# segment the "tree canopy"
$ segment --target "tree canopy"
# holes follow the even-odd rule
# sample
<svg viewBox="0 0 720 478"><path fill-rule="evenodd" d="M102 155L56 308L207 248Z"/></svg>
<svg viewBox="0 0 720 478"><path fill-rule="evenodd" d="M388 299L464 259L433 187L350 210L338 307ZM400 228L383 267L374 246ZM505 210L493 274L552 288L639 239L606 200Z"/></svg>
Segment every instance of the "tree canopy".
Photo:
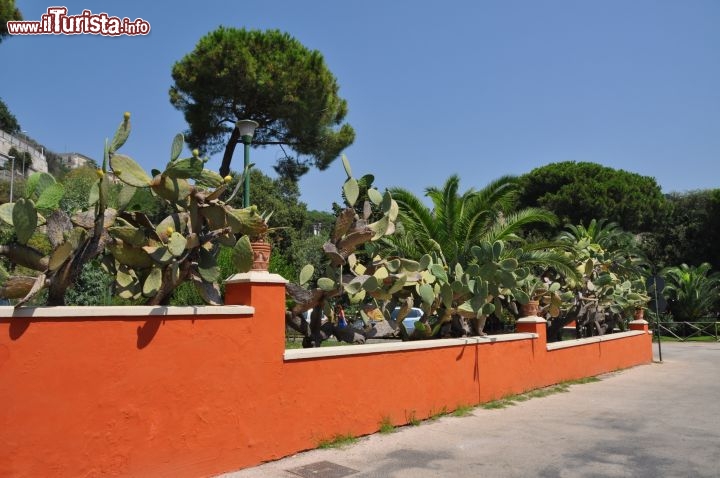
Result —
<svg viewBox="0 0 720 478"><path fill-rule="evenodd" d="M644 235L644 247L654 264L659 268L685 263L691 266L698 266L705 262L709 262L714 270L720 270L720 251L717 246L720 236L720 189L712 189L669 194L666 198L668 205L668 210L662 224L651 234Z"/></svg>
<svg viewBox="0 0 720 478"><path fill-rule="evenodd" d="M627 231L638 232L651 230L664 213L665 201L660 188L654 178L607 167L594 163L570 161L550 164L536 169L521 177L522 191L519 204L524 207L536 206L550 210L558 216L563 224L588 224L593 219L603 219L616 223Z"/></svg>
<svg viewBox="0 0 720 478"><path fill-rule="evenodd" d="M23 18L21 12L16 6L14 0L0 0L0 42L2 42L5 37L9 35L7 28L7 21L21 21Z"/></svg>
<svg viewBox="0 0 720 478"><path fill-rule="evenodd" d="M21 131L21 127L16 118L9 109L4 101L0 98L0 130L7 132L11 134L16 134Z"/></svg>
<svg viewBox="0 0 720 478"><path fill-rule="evenodd" d="M279 161L276 171L294 180L306 172L311 165L324 170L342 151L354 141L354 129L348 124L343 122L348 110L346 101L338 96L339 84L327 67L320 51L308 49L288 34L275 30L262 31L221 27L201 38L194 50L173 66L172 73L174 84L170 89L170 102L183 113L190 127L185 137L190 145L210 154L225 150L219 174L228 175L233 153L240 136L235 124L237 120L250 119L259 123L252 145L287 144L298 156L294 158L287 157Z"/></svg>

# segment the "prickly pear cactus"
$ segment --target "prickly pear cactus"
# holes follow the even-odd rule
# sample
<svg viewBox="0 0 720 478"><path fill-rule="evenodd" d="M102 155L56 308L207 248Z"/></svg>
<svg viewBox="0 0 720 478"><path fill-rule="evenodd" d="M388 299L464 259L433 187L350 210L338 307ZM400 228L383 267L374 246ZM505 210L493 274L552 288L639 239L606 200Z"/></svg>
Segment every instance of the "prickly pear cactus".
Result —
<svg viewBox="0 0 720 478"><path fill-rule="evenodd" d="M332 325L303 327L296 319L304 312L311 309L324 309L328 317L332 317L332 308L328 304L343 295L352 304L373 304L379 306L390 329L390 333L409 339L420 339L448 335L453 321L460 319L470 319L477 322L498 309L501 298L510 294L517 281L514 273L518 261L502 259L503 242L484 245L477 250L478 264L473 264L464 270L459 264L449 271L444 259L434 254L426 254L418 261L397 257L384 257L368 253L367 245L395 232L399 208L389 192L381 193L373 187L359 187L360 181L354 180L348 160L342 158L347 177L341 192L347 207L338 213L333 233L323 248L330 264L325 273L309 291L293 285L287 287L294 304L287 323L308 334L307 344L316 345L332 333L344 340L345 332ZM424 313L411 335L404 329L403 320L414 306L421 308ZM360 312L367 327L346 341L358 341L357 334L367 337L376 336L376 328L370 327L368 315ZM307 265L300 272L300 286L305 285L314 273L313 266ZM379 219L369 221L374 209L379 212ZM360 249L364 254L356 254Z"/></svg>
<svg viewBox="0 0 720 478"><path fill-rule="evenodd" d="M242 258L250 254L247 235L260 235L267 231L267 216L260 215L256 208L235 209L220 200L230 180L204 168L205 160L194 150L190 157L180 158L184 142L182 135L177 135L172 142L169 161L164 171L154 171L150 176L131 157L117 152L127 140L131 130L130 115L126 112L111 141L106 141L102 165L97 171L97 182L92 186L88 199L89 210L75 213L71 217L57 209L64 190L51 175L43 173L32 174L28 179L25 197L16 202L0 206L0 219L16 230L16 239L12 244L0 246L0 253L14 263L35 270L38 275L30 277L16 277L0 270L0 297L19 299L17 306L23 305L43 289L49 289L48 305L63 305L65 291L73 284L84 263L103 255L103 267L115 277L117 296L156 304L164 303L180 282L190 280L207 303L220 304L219 273L216 260L221 245L232 247L238 268L248 267ZM144 213L123 211L138 188L148 188L155 195L171 203L177 212L170 215L155 226ZM53 248L48 256L28 245L34 234L46 234ZM123 186L118 195L118 209L110 208L108 203L111 175L120 180Z"/></svg>
<svg viewBox="0 0 720 478"><path fill-rule="evenodd" d="M311 324L310 331L297 319L304 313L312 309L323 310L326 316L332 318L334 314L331 303L335 297L347 294L353 302L361 302L367 297L380 296L391 290L391 295L403 288L405 278L398 275L388 276L382 285L374 275L366 273L368 265L361 264L355 253L365 245L393 233L399 209L389 192L383 194L372 186L372 176L366 175L359 181L353 177L351 168L347 159L343 156L342 161L347 177L342 187L342 195L346 206L339 212L330 239L322 246L329 265L310 292L303 288L314 274L313 265L306 265L301 272L299 285L289 284L288 293L295 304L291 311L289 325L313 337L305 343L318 345L330 335L334 334L349 342L363 342L366 336L356 331L350 333L330 323L321 331L319 322ZM380 219L371 222L374 207Z"/></svg>
<svg viewBox="0 0 720 478"><path fill-rule="evenodd" d="M111 142L105 145L102 167L98 171L98 179L91 189L88 205L95 210L69 216L58 208L64 193L64 187L47 173L34 173L28 177L25 196L14 203L3 204L0 208L0 220L13 227L16 234L16 240L11 244L0 246L0 254L6 257L13 263L35 271L35 276L12 276L8 274L0 274L0 297L18 299L16 307L24 305L44 289L48 289L47 305L63 305L66 290L73 285L84 264L103 253L105 243L108 237L107 230L114 222L117 211L107 207L109 180L106 173L108 158L125 143L130 131L130 115L126 113ZM53 249L49 255L45 255L28 244L35 234L45 234Z"/></svg>
<svg viewBox="0 0 720 478"><path fill-rule="evenodd" d="M288 290L295 303L290 319L311 308L331 309L327 302L335 301L343 294L351 304L373 304L379 307L391 328L390 333L406 339L420 339L469 333L479 334L488 315L502 312L503 304L512 298L518 284L518 260L506 256L504 242L482 243L472 249L475 261L465 268L459 264L449 268L444 258L435 253L426 254L416 261L398 257L367 256L367 245L394 233L399 209L389 192L383 194L371 187L366 189L365 197L360 197L358 183L352 176L349 163L343 157L343 164L348 177L341 191L347 207L338 214L332 237L323 247L330 264L325 275L319 279L309 294L290 286ZM423 316L410 335L404 327L403 320L414 306L423 310ZM337 328L325 327L324 333L322 329L306 331L313 338L307 342L316 345L321 342L324 334L342 337ZM367 337L375 336L376 328L370 327L368 315L360 312L367 328L357 332ZM313 266L308 265L303 268L300 275L300 285L305 284L314 274ZM381 212L379 219L369 222L373 206ZM363 201L362 214L358 213L357 201ZM356 250L362 247L363 254L356 254Z"/></svg>
<svg viewBox="0 0 720 478"><path fill-rule="evenodd" d="M164 303L180 282L191 280L201 297L209 304L221 304L217 258L221 245L232 247L233 261L240 273L249 270L252 263L252 253L248 237L259 235L267 231L267 217L260 214L255 206L242 209L235 209L220 199L230 180L204 168L207 159L200 158L198 151L193 151L190 157L181 158L184 141L182 135L175 135L170 150L170 159L164 171L154 171L150 176L131 157L114 154L110 159L111 170L121 182L132 188L148 188L155 195L171 203L178 212L170 215L155 226L145 214L137 212L120 214L115 226L108 230L111 237L107 248L114 260L107 263L108 270L115 274L120 297L146 301L151 304Z"/></svg>

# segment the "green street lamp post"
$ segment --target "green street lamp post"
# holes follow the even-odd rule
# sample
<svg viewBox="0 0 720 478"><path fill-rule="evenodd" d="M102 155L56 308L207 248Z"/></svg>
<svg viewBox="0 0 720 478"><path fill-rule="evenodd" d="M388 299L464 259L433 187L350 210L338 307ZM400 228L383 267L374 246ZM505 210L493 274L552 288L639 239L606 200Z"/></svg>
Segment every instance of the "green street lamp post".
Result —
<svg viewBox="0 0 720 478"><path fill-rule="evenodd" d="M258 123L252 120L240 120L235 123L240 135L241 140L244 145L244 186L243 207L250 207L250 176L248 171L250 155L250 145L251 145L255 129L258 127Z"/></svg>

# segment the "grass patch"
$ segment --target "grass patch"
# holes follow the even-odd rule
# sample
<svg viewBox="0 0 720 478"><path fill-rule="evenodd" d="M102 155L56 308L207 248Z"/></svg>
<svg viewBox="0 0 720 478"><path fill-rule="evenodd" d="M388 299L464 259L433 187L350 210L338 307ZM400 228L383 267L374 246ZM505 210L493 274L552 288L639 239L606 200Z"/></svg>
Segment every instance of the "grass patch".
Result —
<svg viewBox="0 0 720 478"><path fill-rule="evenodd" d="M413 426L417 426L421 424L421 420L416 417L416 413L414 409L408 413L406 411L406 419L409 425Z"/></svg>
<svg viewBox="0 0 720 478"><path fill-rule="evenodd" d="M431 411L431 415L427 419L433 421L438 419L443 416L447 415L448 413L447 407L443 406L443 408L439 411Z"/></svg>
<svg viewBox="0 0 720 478"><path fill-rule="evenodd" d="M585 378L584 378L563 382L563 384L572 385L584 384L591 383L599 382L600 380L599 378L595 377L587 377Z"/></svg>
<svg viewBox="0 0 720 478"><path fill-rule="evenodd" d="M513 397L509 397L507 398L501 399L488 402L481 405L482 408L487 409L500 409L505 408L509 406L514 405Z"/></svg>
<svg viewBox="0 0 720 478"><path fill-rule="evenodd" d="M349 434L347 435L337 434L331 439L325 439L321 440L318 444L318 448L325 449L336 448L340 448L348 446L354 444L359 440L357 438Z"/></svg>
<svg viewBox="0 0 720 478"><path fill-rule="evenodd" d="M533 390L525 394L529 399L536 398L540 398L559 393L563 393L568 392L569 386L565 385L557 385L551 387Z"/></svg>
<svg viewBox="0 0 720 478"><path fill-rule="evenodd" d="M396 429L396 428L392 423L389 417L383 417L379 424L379 432L382 434L388 434L393 433Z"/></svg>
<svg viewBox="0 0 720 478"><path fill-rule="evenodd" d="M575 385L596 382L600 380L594 376L580 379L568 381L552 386L538 389L516 395L512 395L507 397L482 404L481 407L485 409L501 409L514 405L519 402L523 402L531 399L544 397L555 394L568 392L571 385Z"/></svg>
<svg viewBox="0 0 720 478"><path fill-rule="evenodd" d="M463 417L472 414L474 407L466 405L460 405L452 412L452 416L457 417Z"/></svg>

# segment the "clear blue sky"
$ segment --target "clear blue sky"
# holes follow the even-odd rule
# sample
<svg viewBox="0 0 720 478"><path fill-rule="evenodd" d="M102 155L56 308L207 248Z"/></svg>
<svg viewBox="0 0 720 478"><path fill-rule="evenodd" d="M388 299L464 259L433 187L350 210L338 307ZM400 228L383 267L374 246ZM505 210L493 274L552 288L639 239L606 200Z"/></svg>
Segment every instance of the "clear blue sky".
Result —
<svg viewBox="0 0 720 478"><path fill-rule="evenodd" d="M149 36L107 38L93 35L12 37L0 43L0 94L28 134L57 152L77 151L100 160L104 138L111 135L125 110L132 112L134 132L124 150L147 168L164 168L173 135L187 128L182 115L168 101L172 64L191 51L200 37L221 25L254 29L278 29L288 32L308 47L322 52L349 105L348 121L357 131L356 141L346 152L356 174L374 173L379 187L401 186L422 194L427 186L440 186L453 172L462 175L461 188L480 187L505 174L522 174L542 165L565 160L588 161L655 177L665 192L720 188L720 4L717 0L489 1L270 1L256 2L207 0L203 2L95 1L40 2L18 0L17 4L27 20L38 20L50 5L62 4L74 15L85 9L114 16L145 19L153 28ZM302 199L313 209L328 210L345 176L338 160L325 172L312 171L301 180ZM252 160L267 173L281 152L277 146L253 152ZM233 166L241 164L241 148L237 149ZM220 157L212 158L209 167L218 169Z"/></svg>

